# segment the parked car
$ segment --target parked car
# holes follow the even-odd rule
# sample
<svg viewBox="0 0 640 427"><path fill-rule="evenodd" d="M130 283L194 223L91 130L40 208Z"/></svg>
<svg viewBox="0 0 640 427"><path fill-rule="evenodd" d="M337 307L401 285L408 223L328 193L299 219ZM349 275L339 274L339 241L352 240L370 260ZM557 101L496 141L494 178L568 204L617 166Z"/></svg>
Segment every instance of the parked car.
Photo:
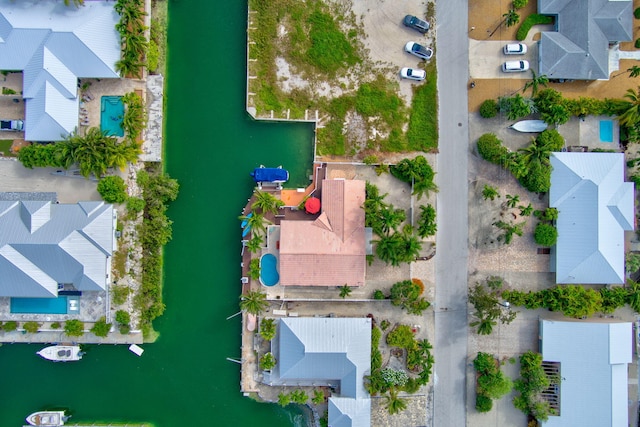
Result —
<svg viewBox="0 0 640 427"><path fill-rule="evenodd" d="M510 72L523 72L529 70L529 62L525 60L522 60L518 61L506 61L502 66L502 71L507 73Z"/></svg>
<svg viewBox="0 0 640 427"><path fill-rule="evenodd" d="M412 15L406 15L403 21L404 25L410 28L412 28L424 34L428 31L430 27L429 23L416 17Z"/></svg>
<svg viewBox="0 0 640 427"><path fill-rule="evenodd" d="M521 43L518 43L514 44L506 44L503 49L505 55L518 55L525 54L527 51L527 47L525 44Z"/></svg>
<svg viewBox="0 0 640 427"><path fill-rule="evenodd" d="M22 131L24 127L24 123L23 120L0 120L0 130L18 131Z"/></svg>
<svg viewBox="0 0 640 427"><path fill-rule="evenodd" d="M402 68L400 72L400 76L405 79L420 81L424 80L426 77L426 71L424 70L405 67L403 68Z"/></svg>
<svg viewBox="0 0 640 427"><path fill-rule="evenodd" d="M405 51L409 53L422 59L427 60L431 58L433 54L433 50L429 48L423 46L413 41L409 41L405 46Z"/></svg>

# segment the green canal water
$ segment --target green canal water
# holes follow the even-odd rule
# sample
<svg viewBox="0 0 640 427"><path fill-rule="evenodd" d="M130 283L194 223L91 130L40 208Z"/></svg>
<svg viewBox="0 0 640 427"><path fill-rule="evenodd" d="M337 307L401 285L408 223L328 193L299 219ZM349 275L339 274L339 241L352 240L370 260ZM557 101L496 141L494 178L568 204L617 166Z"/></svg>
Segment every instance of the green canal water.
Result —
<svg viewBox="0 0 640 427"><path fill-rule="evenodd" d="M25 416L34 411L54 407L71 408L74 421L150 421L161 427L204 426L283 426L302 425L303 419L299 412L286 411L275 405L260 404L241 396L239 389L239 365L226 361L226 357L240 358L240 318L225 319L238 311L240 230L237 218L253 186L248 172L260 164L281 165L290 170L294 186L304 184L311 169L313 130L308 124L271 124L253 122L244 111L245 77L246 1L172 0L169 4L169 62L166 93L166 165L168 173L181 182L180 198L170 208L174 238L165 250L165 314L155 325L161 335L156 343L144 345L145 353L139 359L123 346L90 346L81 363L51 364L34 355L41 345L3 345L0 349L0 427L21 426Z"/></svg>

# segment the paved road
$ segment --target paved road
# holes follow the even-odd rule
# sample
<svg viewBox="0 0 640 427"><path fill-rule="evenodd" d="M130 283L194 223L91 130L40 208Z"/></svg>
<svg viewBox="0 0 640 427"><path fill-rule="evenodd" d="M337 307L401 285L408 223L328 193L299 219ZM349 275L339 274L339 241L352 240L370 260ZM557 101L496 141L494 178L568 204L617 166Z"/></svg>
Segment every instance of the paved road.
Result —
<svg viewBox="0 0 640 427"><path fill-rule="evenodd" d="M439 150L437 182L440 190L438 196L438 234L437 238L435 326L436 333L435 350L435 399L434 426L464 427L466 423L466 391L467 321L468 196L467 165L469 135L467 105L467 83L469 78L468 55L468 33L467 0L437 1L436 11L437 33L437 54L439 105Z"/></svg>

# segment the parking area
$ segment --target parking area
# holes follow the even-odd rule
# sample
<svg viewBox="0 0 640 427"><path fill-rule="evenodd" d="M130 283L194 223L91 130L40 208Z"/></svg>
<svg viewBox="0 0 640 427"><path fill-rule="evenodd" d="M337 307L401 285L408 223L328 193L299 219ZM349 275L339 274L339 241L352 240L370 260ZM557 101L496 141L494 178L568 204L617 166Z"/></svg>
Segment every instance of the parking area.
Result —
<svg viewBox="0 0 640 427"><path fill-rule="evenodd" d="M538 42L523 42L527 47L527 53L522 55L505 55L502 48L508 43L519 43L516 41L509 42L501 41L488 41L469 39L469 67L471 79L530 79L531 75L530 71L505 73L501 69L502 64L506 61L527 60L534 71L538 69Z"/></svg>

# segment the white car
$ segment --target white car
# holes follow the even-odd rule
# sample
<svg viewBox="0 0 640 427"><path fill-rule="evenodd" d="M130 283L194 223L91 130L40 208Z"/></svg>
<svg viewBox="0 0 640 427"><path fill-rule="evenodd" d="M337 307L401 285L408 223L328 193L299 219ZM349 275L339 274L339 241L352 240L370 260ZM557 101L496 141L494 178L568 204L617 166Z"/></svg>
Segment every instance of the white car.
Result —
<svg viewBox="0 0 640 427"><path fill-rule="evenodd" d="M508 44L504 46L503 51L505 55L519 55L526 54L527 52L527 47L525 44L521 43L517 43L515 44Z"/></svg>
<svg viewBox="0 0 640 427"><path fill-rule="evenodd" d="M506 73L513 72L523 72L529 70L530 65L528 61L524 60L518 61L506 61L502 66L502 71Z"/></svg>
<svg viewBox="0 0 640 427"><path fill-rule="evenodd" d="M402 68L400 72L400 76L405 79L407 79L419 81L425 80L426 76L426 71L424 70L405 67L403 68Z"/></svg>
<svg viewBox="0 0 640 427"><path fill-rule="evenodd" d="M413 55L425 60L429 60L433 54L433 50L410 40L405 46L405 51Z"/></svg>

